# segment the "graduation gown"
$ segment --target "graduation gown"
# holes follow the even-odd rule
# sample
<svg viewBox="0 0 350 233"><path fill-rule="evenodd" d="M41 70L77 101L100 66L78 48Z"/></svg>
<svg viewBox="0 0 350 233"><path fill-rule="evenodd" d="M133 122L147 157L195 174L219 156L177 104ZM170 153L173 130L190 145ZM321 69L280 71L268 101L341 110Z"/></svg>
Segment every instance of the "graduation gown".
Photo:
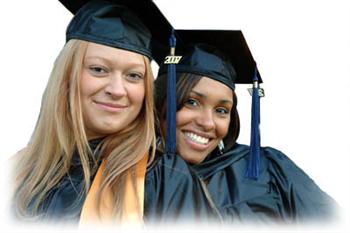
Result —
<svg viewBox="0 0 350 233"><path fill-rule="evenodd" d="M251 180L244 177L250 151L249 146L237 144L230 151L222 155L210 155L201 163L197 165L189 165L178 155L172 156L158 152L157 158L146 174L145 183L144 216L145 222L200 222L207 223L212 221L224 223L269 222L303 222L329 220L333 218L335 204L334 200L319 188L312 179L280 151L269 147L262 148L261 167L261 172L258 180Z"/></svg>
<svg viewBox="0 0 350 233"><path fill-rule="evenodd" d="M100 158L100 151L96 149L102 139L89 140L89 145L94 154L94 159L90 158L90 166L92 173L90 178L91 184L87 195L85 191L85 186L83 170L78 152L73 153L72 164L69 173L62 178L58 185L51 190L40 206L39 211L39 218L45 221L65 223L69 222L76 223L83 227L93 224L99 225L117 223L119 226L131 224L142 224L144 181L148 158L148 154L145 154L144 158L136 164L134 176L136 180L136 193L133 185L131 171L127 174L124 194L123 215L121 220L117 220L113 214L113 209L112 190L107 187L101 193L101 203L99 203L97 194L101 184L102 175L106 162ZM93 161L96 160L97 164Z"/></svg>
<svg viewBox="0 0 350 233"><path fill-rule="evenodd" d="M73 154L71 166L69 171L53 189L49 192L44 200L41 204L39 208L38 218L50 222L73 222L77 223L79 220L81 212L86 196L86 194L84 190L85 186L83 168L80 159L79 155L77 151ZM90 160L90 164L92 172L90 181L92 182L95 176L98 166L95 165L92 158ZM92 151L95 151L95 150L102 139L95 139L89 141L89 145ZM96 160L98 161L98 165L100 164L99 151L97 151L94 154ZM31 207L29 205L29 210Z"/></svg>

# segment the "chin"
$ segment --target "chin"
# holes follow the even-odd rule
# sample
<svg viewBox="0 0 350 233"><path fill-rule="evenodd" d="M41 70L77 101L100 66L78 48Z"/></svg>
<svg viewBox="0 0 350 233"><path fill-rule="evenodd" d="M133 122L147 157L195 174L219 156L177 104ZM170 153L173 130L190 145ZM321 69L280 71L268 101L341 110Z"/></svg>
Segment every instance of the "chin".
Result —
<svg viewBox="0 0 350 233"><path fill-rule="evenodd" d="M200 155L194 156L181 156L181 153L180 155L187 163L194 164L198 164L202 162L205 158L207 156L202 155L204 156ZM192 155L194 154L196 153L192 153Z"/></svg>
<svg viewBox="0 0 350 233"><path fill-rule="evenodd" d="M102 137L108 136L109 135L118 133L121 130L118 128L114 129L110 127L108 128L101 128L95 131L96 133Z"/></svg>

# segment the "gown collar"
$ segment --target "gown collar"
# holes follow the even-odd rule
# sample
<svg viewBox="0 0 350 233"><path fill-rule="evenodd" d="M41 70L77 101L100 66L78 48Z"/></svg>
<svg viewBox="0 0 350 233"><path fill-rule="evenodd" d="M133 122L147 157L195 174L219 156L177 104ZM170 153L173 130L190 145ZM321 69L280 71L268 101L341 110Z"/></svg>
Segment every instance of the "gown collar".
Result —
<svg viewBox="0 0 350 233"><path fill-rule="evenodd" d="M100 150L99 148L97 152L96 150L104 138L95 138L97 139L92 139L88 141L89 146L92 152L93 152L93 157L95 158L88 158L90 159L90 163L94 163L94 160L97 161L100 159L98 158L100 154ZM72 166L80 166L81 164L81 160L77 150L76 148L72 157Z"/></svg>
<svg viewBox="0 0 350 233"><path fill-rule="evenodd" d="M223 169L229 166L235 162L241 159L249 154L249 146L238 144L236 143L231 150L223 154L209 155L208 156L202 163L194 165L191 165L191 170L200 178L205 180L206 179L214 174L218 171Z"/></svg>

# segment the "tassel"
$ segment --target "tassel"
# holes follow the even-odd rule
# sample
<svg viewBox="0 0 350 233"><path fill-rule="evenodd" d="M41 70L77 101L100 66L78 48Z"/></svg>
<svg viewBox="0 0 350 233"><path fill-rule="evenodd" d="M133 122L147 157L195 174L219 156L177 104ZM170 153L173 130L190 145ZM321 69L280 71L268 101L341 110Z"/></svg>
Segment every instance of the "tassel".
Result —
<svg viewBox="0 0 350 233"><path fill-rule="evenodd" d="M175 63L169 63L168 66L167 89L167 111L166 116L167 122L166 120L167 125L166 138L166 153L170 155L174 155L176 151L176 67ZM174 29L169 40L170 50L170 56L175 56L176 39L174 33Z"/></svg>
<svg viewBox="0 0 350 233"><path fill-rule="evenodd" d="M246 172L245 176L249 179L257 180L259 175L260 169L260 152L261 154L260 147L260 95L259 91L260 91L258 79L257 74L257 69L255 69L255 71L253 81L252 95L251 130L250 153L250 155Z"/></svg>

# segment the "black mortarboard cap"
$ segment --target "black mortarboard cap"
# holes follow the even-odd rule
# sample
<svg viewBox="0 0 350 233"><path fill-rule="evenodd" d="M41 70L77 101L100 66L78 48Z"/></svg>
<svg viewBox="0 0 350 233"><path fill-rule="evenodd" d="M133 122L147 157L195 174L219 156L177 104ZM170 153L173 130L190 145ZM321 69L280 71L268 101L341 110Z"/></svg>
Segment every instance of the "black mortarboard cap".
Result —
<svg viewBox="0 0 350 233"><path fill-rule="evenodd" d="M66 36L66 40L75 39L80 39L109 46L123 49L139 53L151 58L154 50L159 50L159 47L166 48L168 44L168 39L171 33L172 27L152 0L59 0L65 7L75 15L68 26Z"/></svg>
<svg viewBox="0 0 350 233"><path fill-rule="evenodd" d="M233 30L176 30L177 44L177 55L182 57L180 61L176 66L177 73L192 73L210 77L227 85L232 89L234 89L234 84L251 84L256 68L256 64L251 54L248 46L242 32L239 30L231 31ZM165 55L163 51L157 51L155 58L160 65L164 59ZM165 73L167 68L163 65L159 68L159 74ZM257 70L257 76L260 84L262 81L259 72Z"/></svg>

